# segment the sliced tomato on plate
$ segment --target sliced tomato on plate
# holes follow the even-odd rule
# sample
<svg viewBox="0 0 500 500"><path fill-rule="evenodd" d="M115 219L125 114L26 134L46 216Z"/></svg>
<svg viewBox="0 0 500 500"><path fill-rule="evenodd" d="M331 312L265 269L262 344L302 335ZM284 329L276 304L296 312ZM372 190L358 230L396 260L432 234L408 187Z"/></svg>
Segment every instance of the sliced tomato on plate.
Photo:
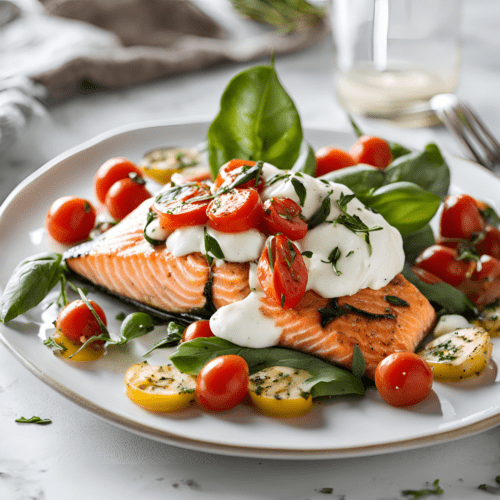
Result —
<svg viewBox="0 0 500 500"><path fill-rule="evenodd" d="M271 238L265 248L259 261L257 271L257 276L262 288L267 296L271 298L279 305L285 309L290 309L297 305L303 297L306 289L308 276L303 257L297 247L287 238L282 233Z"/></svg>
<svg viewBox="0 0 500 500"><path fill-rule="evenodd" d="M257 162L248 160L234 159L221 166L218 175L214 182L215 191L221 188L229 187L239 176L244 175L251 167L255 166ZM237 186L238 189L255 188L260 192L264 186L264 178L260 174L258 180L252 179Z"/></svg>
<svg viewBox="0 0 500 500"><path fill-rule="evenodd" d="M201 225L206 223L208 219L207 212L207 208L210 202L208 198L211 194L209 186L202 183L187 183L189 184L174 185L163 191L157 196L152 208L158 215L160 225L163 229L172 230L187 226Z"/></svg>
<svg viewBox="0 0 500 500"><path fill-rule="evenodd" d="M263 205L260 197L257 191L251 187L247 189L233 189L214 198L210 203L207 209L207 213L210 226L219 231L227 233L233 233L258 228L262 219Z"/></svg>
<svg viewBox="0 0 500 500"><path fill-rule="evenodd" d="M305 237L308 229L307 220L301 214L301 206L289 198L274 198L274 197L265 201L263 208L262 228L264 232L271 235L273 234L282 233L290 240L299 240Z"/></svg>

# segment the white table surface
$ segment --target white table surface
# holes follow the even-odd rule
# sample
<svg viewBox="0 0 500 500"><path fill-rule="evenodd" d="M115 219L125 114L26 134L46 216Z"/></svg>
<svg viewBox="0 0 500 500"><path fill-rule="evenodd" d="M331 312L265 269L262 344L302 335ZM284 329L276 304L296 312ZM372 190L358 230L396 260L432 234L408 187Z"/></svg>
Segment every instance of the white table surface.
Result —
<svg viewBox="0 0 500 500"><path fill-rule="evenodd" d="M412 498L401 495L403 489L422 489L438 478L446 499L487 499L490 493L477 489L480 484L495 485L495 477L500 474L500 427L452 442L414 450L369 457L312 461L288 461L220 456L168 446L127 432L97 418L50 389L22 366L4 347L0 344L0 500L108 498L229 499L327 499L364 500ZM173 120L200 119L212 120L218 109L220 96L230 78L244 67L231 65L178 76L117 91L79 97L51 106L49 114L34 121L0 163L4 180L0 186L0 200L4 199L17 183L51 158L107 130L127 124L167 118ZM458 93L479 111L496 135L500 138L500 36L500 3L495 0L465 0L463 21L463 63ZM331 81L332 64L330 39L309 50L275 59L277 71L283 84L296 103L304 125L341 131L350 131L348 119L334 98ZM358 119L365 132L378 134L419 148L432 140L448 151L461 155L461 149L443 128L415 129L396 129L378 122ZM49 426L23 425L13 422L17 417L36 415L54 420ZM334 488L331 494L321 492L321 488Z"/></svg>

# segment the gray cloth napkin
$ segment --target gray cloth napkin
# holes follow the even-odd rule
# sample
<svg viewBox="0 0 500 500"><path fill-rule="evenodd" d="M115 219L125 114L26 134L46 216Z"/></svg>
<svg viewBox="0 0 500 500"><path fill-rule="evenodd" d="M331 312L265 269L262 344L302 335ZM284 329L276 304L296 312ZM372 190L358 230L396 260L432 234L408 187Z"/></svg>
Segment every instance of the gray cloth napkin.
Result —
<svg viewBox="0 0 500 500"><path fill-rule="evenodd" d="M283 34L266 26L226 15L232 4L227 2L225 14L211 16L209 12L217 2L180 0L39 0L0 0L0 155L9 147L32 116L41 113L54 101L101 89L112 89L226 62L246 62L267 56L300 50L316 43L324 37L329 29L323 20L309 30Z"/></svg>

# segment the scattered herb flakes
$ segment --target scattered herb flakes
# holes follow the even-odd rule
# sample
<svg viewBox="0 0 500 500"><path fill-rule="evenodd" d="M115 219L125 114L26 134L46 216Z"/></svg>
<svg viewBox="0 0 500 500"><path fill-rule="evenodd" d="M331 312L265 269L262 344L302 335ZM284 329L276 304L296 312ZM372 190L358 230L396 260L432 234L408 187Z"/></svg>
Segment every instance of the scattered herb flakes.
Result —
<svg viewBox="0 0 500 500"><path fill-rule="evenodd" d="M439 486L439 479L437 479L432 483L433 489L427 488L429 489L415 490L403 490L401 493L406 496L412 496L413 500L423 498L430 495L440 495L444 494L444 490Z"/></svg>
<svg viewBox="0 0 500 500"><path fill-rule="evenodd" d="M46 340L43 341L43 344L52 348L54 352L62 351L66 351L67 349L64 345L60 344L57 343L53 338L49 336Z"/></svg>
<svg viewBox="0 0 500 500"><path fill-rule="evenodd" d="M115 316L115 319L118 321L123 321L125 319L126 315L124 312L121 312L119 313Z"/></svg>
<svg viewBox="0 0 500 500"><path fill-rule="evenodd" d="M387 295L383 297L385 301L393 305L398 306L405 307L409 307L409 303L399 297Z"/></svg>
<svg viewBox="0 0 500 500"><path fill-rule="evenodd" d="M22 423L28 423L33 424L44 425L51 424L53 420L47 419L43 419L37 416L34 416L28 419L24 417L19 417L21 418L15 420L15 422Z"/></svg>
<svg viewBox="0 0 500 500"><path fill-rule="evenodd" d="M316 489L315 490L316 492L324 494L332 494L333 492L333 488L331 487L322 487L324 488Z"/></svg>

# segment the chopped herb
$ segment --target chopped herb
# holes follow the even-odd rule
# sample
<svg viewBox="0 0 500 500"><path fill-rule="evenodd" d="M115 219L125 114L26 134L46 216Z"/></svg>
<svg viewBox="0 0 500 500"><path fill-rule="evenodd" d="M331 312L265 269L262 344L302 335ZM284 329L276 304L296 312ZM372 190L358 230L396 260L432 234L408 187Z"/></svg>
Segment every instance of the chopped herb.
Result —
<svg viewBox="0 0 500 500"><path fill-rule="evenodd" d="M43 341L43 344L52 348L54 352L62 351L66 351L67 349L64 345L58 344L53 338L49 336L46 340Z"/></svg>
<svg viewBox="0 0 500 500"><path fill-rule="evenodd" d="M315 212L313 214L309 220L308 227L310 230L317 226L325 222L330 214L331 206L331 201L330 197L333 192L334 191L330 191L327 196L323 199L319 209Z"/></svg>
<svg viewBox="0 0 500 500"><path fill-rule="evenodd" d="M312 251L304 251L303 253L302 251L302 256L303 256L310 259L311 257L312 259L313 253Z"/></svg>
<svg viewBox="0 0 500 500"><path fill-rule="evenodd" d="M124 312L121 312L119 313L115 316L115 319L118 321L123 321L125 319L126 315Z"/></svg>
<svg viewBox="0 0 500 500"><path fill-rule="evenodd" d="M170 322L167 327L167 336L159 341L149 350L142 355L145 356L149 354L154 350L162 348L166 348L173 347L177 346L182 340L182 336L185 330L185 327L174 322Z"/></svg>
<svg viewBox="0 0 500 500"><path fill-rule="evenodd" d="M327 261L322 260L321 262L331 264L334 271L337 276L341 275L342 273L337 267L337 263L341 256L341 253L339 248L337 245L330 253Z"/></svg>
<svg viewBox="0 0 500 500"><path fill-rule="evenodd" d="M41 419L40 417L34 416L28 419L24 417L19 417L21 418L15 420L15 422L22 423L31 423L40 425L44 425L52 423L52 420L48 419Z"/></svg>
<svg viewBox="0 0 500 500"><path fill-rule="evenodd" d="M269 265L272 272L274 269L274 260L272 250L272 240L268 240L267 245L268 255Z"/></svg>
<svg viewBox="0 0 500 500"><path fill-rule="evenodd" d="M352 250L348 252L346 256L346 258L354 254L354 250L353 252Z"/></svg>
<svg viewBox="0 0 500 500"><path fill-rule="evenodd" d="M333 492L333 488L331 487L326 487L324 488L323 488L316 490L318 493L327 494L332 494Z"/></svg>
<svg viewBox="0 0 500 500"><path fill-rule="evenodd" d="M299 199L299 205L303 207L306 197L307 193L306 188L305 188L303 183L299 181L296 177L292 177L290 182L291 182L297 195Z"/></svg>
<svg viewBox="0 0 500 500"><path fill-rule="evenodd" d="M429 495L441 495L445 492L439 485L439 479L436 479L433 483L434 489L411 490L405 490L401 492L403 495L408 496L413 495L413 500L417 499L422 498Z"/></svg>
<svg viewBox="0 0 500 500"><path fill-rule="evenodd" d="M350 313L354 313L369 319L396 319L396 316L393 314L380 314L372 313L356 307L349 304L344 304L344 309Z"/></svg>
<svg viewBox="0 0 500 500"><path fill-rule="evenodd" d="M204 241L206 254L205 255L209 265L212 265L214 258L219 259L224 259L225 257L223 252L219 244L215 238L208 234L206 227L204 229Z"/></svg>
<svg viewBox="0 0 500 500"><path fill-rule="evenodd" d="M398 306L405 307L409 307L409 303L404 300L398 297L387 295L389 296L384 296L384 300L388 302L393 305Z"/></svg>

